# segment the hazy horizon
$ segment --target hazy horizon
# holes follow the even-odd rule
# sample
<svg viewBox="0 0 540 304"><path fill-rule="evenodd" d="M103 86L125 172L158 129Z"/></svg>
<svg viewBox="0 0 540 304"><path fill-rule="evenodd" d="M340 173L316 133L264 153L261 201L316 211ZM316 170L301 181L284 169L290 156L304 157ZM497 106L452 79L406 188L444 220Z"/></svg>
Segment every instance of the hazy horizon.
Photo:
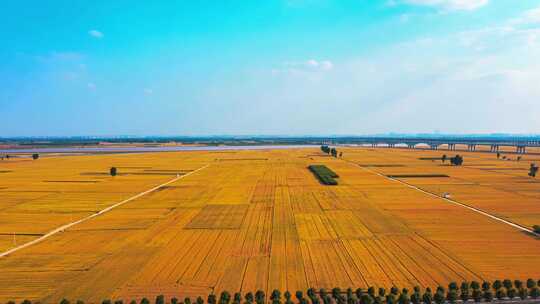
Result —
<svg viewBox="0 0 540 304"><path fill-rule="evenodd" d="M0 137L33 136L136 136L244 136L254 134L265 136L291 136L365 135L389 133L410 134L540 134L540 2L531 0L393 0L363 1L297 0L205 2L158 2L104 1L53 1L31 3L5 3L0 15L3 44L0 48L0 115L3 125Z"/></svg>

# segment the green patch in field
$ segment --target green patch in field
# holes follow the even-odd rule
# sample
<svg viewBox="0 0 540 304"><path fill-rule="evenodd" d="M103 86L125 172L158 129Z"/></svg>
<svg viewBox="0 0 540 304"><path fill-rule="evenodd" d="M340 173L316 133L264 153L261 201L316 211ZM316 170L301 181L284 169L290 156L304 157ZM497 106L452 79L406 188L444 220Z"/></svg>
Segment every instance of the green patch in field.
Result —
<svg viewBox="0 0 540 304"><path fill-rule="evenodd" d="M339 176L334 172L325 166L323 165L312 165L308 166L308 168L319 180L322 184L327 185L336 185L338 184L335 178L339 178Z"/></svg>

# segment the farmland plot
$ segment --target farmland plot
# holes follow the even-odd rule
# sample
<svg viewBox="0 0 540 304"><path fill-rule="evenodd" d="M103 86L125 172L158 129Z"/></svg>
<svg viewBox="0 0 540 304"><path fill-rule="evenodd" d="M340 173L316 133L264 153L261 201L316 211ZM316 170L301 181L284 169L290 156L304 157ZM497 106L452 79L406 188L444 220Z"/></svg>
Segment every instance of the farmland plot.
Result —
<svg viewBox="0 0 540 304"><path fill-rule="evenodd" d="M36 161L2 162L0 186L0 249L4 251L26 242L66 223L72 222L196 169L203 169L57 234L39 243L0 259L0 301L28 299L56 302L63 297L94 302L107 298L128 300L161 295L181 297L205 295L223 290L248 292L263 289L268 294L274 289L295 291L309 288L388 287L436 286L450 281L539 277L540 271L531 265L540 264L540 242L535 238L507 225L384 177L388 175L402 176L401 181L437 195L450 192L454 199L528 227L540 223L539 184L525 175L527 163L502 161L487 153L465 153L465 165L459 168L423 158L436 158L443 151L415 151L396 149L343 148L344 157L340 159L324 156L315 149L302 149L217 152L193 152L43 157ZM321 184L307 168L313 164L322 164L339 175L339 185L329 187ZM119 175L111 178L107 173L110 166L119 168Z"/></svg>

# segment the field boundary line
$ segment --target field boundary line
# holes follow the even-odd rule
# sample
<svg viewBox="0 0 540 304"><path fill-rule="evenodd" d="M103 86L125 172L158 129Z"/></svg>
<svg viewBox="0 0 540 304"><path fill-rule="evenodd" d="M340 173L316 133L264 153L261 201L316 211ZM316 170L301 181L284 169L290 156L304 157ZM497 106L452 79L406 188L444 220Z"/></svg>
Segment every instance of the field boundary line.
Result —
<svg viewBox="0 0 540 304"><path fill-rule="evenodd" d="M483 215L492 219L503 223L540 238L540 235L532 230L526 227L510 221L504 219L491 214L475 207L470 206L466 204L444 197L435 194L408 183L401 180L390 177L376 171L360 166L359 167L366 171L370 172L385 178L389 180L397 182L402 184L410 188L421 192L432 197L434 197L470 210ZM351 162L357 165L359 165L355 163Z"/></svg>
<svg viewBox="0 0 540 304"><path fill-rule="evenodd" d="M155 191L164 186L168 185L188 176L206 168L211 165L209 164L206 165L188 173L183 175L179 175L176 177L166 182L147 190L137 194L124 200L99 211L88 216L78 220L61 226L45 234L38 238L18 246L10 249L4 252L0 253L0 258L8 256L8 255L23 249L41 242L48 238L66 230L78 224L82 223L106 213L116 208L150 193Z"/></svg>

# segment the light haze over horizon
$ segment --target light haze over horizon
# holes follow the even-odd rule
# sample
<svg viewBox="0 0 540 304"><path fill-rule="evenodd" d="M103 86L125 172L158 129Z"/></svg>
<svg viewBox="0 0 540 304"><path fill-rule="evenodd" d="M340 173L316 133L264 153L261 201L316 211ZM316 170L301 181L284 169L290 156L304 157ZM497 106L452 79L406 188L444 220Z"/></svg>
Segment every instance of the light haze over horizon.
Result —
<svg viewBox="0 0 540 304"><path fill-rule="evenodd" d="M300 135L403 133L540 133L540 0L341 0L207 1L52 1L6 2L0 12L0 117L2 124L0 136L149 135L240 135L247 134Z"/></svg>

